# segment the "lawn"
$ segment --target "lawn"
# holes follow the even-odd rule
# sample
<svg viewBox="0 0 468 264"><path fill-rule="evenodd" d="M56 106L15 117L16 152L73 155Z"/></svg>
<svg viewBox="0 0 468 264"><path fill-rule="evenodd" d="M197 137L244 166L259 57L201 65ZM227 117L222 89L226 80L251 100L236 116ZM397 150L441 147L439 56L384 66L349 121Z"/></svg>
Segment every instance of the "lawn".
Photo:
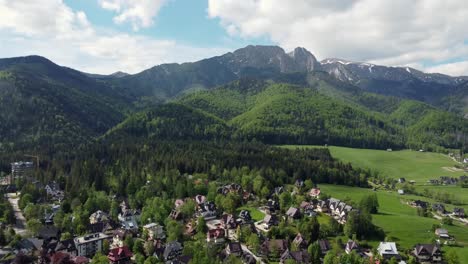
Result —
<svg viewBox="0 0 468 264"><path fill-rule="evenodd" d="M417 182L425 182L430 179L437 178L440 176L448 176L457 177L464 174L463 172L453 172L443 168L446 167L452 167L457 163L444 154L427 152L422 152L409 150L393 151L362 149L330 146L329 149L333 157L362 168L368 168L379 171L383 175L397 179L403 176L407 180L414 180ZM304 147L302 146L285 146L291 148ZM319 147L317 146L303 146L306 147Z"/></svg>
<svg viewBox="0 0 468 264"><path fill-rule="evenodd" d="M458 177L466 173L459 171L455 172L444 169L453 167L457 163L446 155L438 153L423 152L408 150L392 151L365 149L358 149L342 147L330 146L329 149L333 157L345 162L350 162L354 167L368 168L377 171L383 175L389 177L396 179L403 177L408 181L412 180L416 181L415 187L418 191L422 192L425 188L431 191L440 192L447 192L454 195L464 206L465 210L468 210L468 189L463 189L458 186L436 186L428 184L426 180L435 179L444 176ZM324 146L290 146L283 147L292 148L310 147L315 148Z"/></svg>
<svg viewBox="0 0 468 264"><path fill-rule="evenodd" d="M415 209L405 204L406 199L417 199L422 197L412 196L401 196L394 192L381 191L373 192L373 190L354 187L332 185L320 184L319 186L323 192L336 198L341 199L350 199L357 203L364 196L373 193L377 194L380 206L379 210L379 214L373 215L373 221L377 226L381 227L385 230L387 237L393 237L397 238L396 242L403 248L408 249L418 243L430 243L434 237L433 233L431 230L432 225L440 223L440 221L432 218L426 218L418 216ZM456 239L459 243L466 246L463 248L455 248L462 259L468 259L468 228L465 226L455 225L453 226L444 226ZM378 241L371 241L371 244L376 245Z"/></svg>
<svg viewBox="0 0 468 264"><path fill-rule="evenodd" d="M249 206L242 206L244 207L240 207L237 209L237 213L238 213L243 210L245 210L249 211L252 218L255 222L259 221L264 219L265 215L265 214L258 210L257 208Z"/></svg>

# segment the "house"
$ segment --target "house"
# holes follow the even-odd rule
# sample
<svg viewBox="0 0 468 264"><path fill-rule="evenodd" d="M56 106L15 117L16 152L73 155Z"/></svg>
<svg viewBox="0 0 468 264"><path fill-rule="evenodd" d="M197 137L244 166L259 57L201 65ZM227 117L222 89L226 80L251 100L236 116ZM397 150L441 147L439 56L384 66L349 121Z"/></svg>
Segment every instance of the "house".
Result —
<svg viewBox="0 0 468 264"><path fill-rule="evenodd" d="M442 253L439 246L438 245L430 244L420 244L416 245L413 251L413 255L417 258L418 261L422 263L425 262L433 262L431 263L443 261L442 260Z"/></svg>
<svg viewBox="0 0 468 264"><path fill-rule="evenodd" d="M173 260L181 256L183 248L181 244L182 243L180 243L176 241L172 241L174 242L167 243L163 253L163 257L166 262L169 261Z"/></svg>
<svg viewBox="0 0 468 264"><path fill-rule="evenodd" d="M465 213L464 208L461 208L455 207L453 213L453 215L458 217L463 218L465 217Z"/></svg>
<svg viewBox="0 0 468 264"><path fill-rule="evenodd" d="M317 211L324 213L328 213L329 211L329 200L323 201L324 200L320 200L317 205Z"/></svg>
<svg viewBox="0 0 468 264"><path fill-rule="evenodd" d="M181 212L177 209L172 209L171 213L170 213L169 217L174 220L180 220L182 216Z"/></svg>
<svg viewBox="0 0 468 264"><path fill-rule="evenodd" d="M198 205L202 204L206 202L206 197L202 195L196 195L195 197L195 201L197 204Z"/></svg>
<svg viewBox="0 0 468 264"><path fill-rule="evenodd" d="M60 232L58 228L54 226L50 225L46 225L48 226L43 226L38 232L37 238L38 237L39 239L43 239L45 240L50 239L48 240L53 239L57 240L59 238Z"/></svg>
<svg viewBox="0 0 468 264"><path fill-rule="evenodd" d="M90 233L101 233L101 232L109 235L113 234L113 231L120 226L119 224L111 220L110 220L106 222L100 222L93 224L88 224L87 227L87 231Z"/></svg>
<svg viewBox="0 0 468 264"><path fill-rule="evenodd" d="M280 186L279 187L275 187L273 193L273 194L278 196L284 192L284 187Z"/></svg>
<svg viewBox="0 0 468 264"><path fill-rule="evenodd" d="M202 204L199 205L198 216L201 217L205 218L205 220L210 220L214 219L218 216L217 209L215 203L210 201L211 202L206 202Z"/></svg>
<svg viewBox="0 0 468 264"><path fill-rule="evenodd" d="M234 255L239 257L242 256L243 252L240 242L231 242L227 244L225 251L227 256Z"/></svg>
<svg viewBox="0 0 468 264"><path fill-rule="evenodd" d="M115 248L122 247L126 236L131 235L129 236L133 235L129 231L125 229L120 228L115 230L114 231L112 235L112 241L111 248Z"/></svg>
<svg viewBox="0 0 468 264"><path fill-rule="evenodd" d="M400 189L398 191L399 196L400 195L404 195L405 194L404 190Z"/></svg>
<svg viewBox="0 0 468 264"><path fill-rule="evenodd" d="M313 198L317 198L319 197L321 192L320 188L312 188L309 192L309 196Z"/></svg>
<svg viewBox="0 0 468 264"><path fill-rule="evenodd" d="M423 201L419 200L415 200L410 203L411 206L418 208L427 209L428 205L429 205L428 202Z"/></svg>
<svg viewBox="0 0 468 264"><path fill-rule="evenodd" d="M77 250L73 239L66 239L68 240L63 240L58 242L56 246L54 251L57 252L61 252L69 254L71 256L77 256Z"/></svg>
<svg viewBox="0 0 468 264"><path fill-rule="evenodd" d="M300 179L299 179L295 181L295 186L298 188L302 188L304 185L304 181Z"/></svg>
<svg viewBox="0 0 468 264"><path fill-rule="evenodd" d="M292 244L296 246L296 248L303 249L307 249L308 245L308 243L302 235L303 234L298 233L292 242Z"/></svg>
<svg viewBox="0 0 468 264"><path fill-rule="evenodd" d="M446 213L445 206L442 204L438 203L434 203L432 206L432 210L435 212L436 212L440 214L444 214Z"/></svg>
<svg viewBox="0 0 468 264"><path fill-rule="evenodd" d="M279 203L275 200L271 199L269 199L267 203L267 209L270 213L274 213L276 211L280 209Z"/></svg>
<svg viewBox="0 0 468 264"><path fill-rule="evenodd" d="M270 240L265 240L262 244L260 248L260 254L264 255L265 256L270 256L268 255L279 253L278 255L281 256L287 249L288 251L288 244L287 240L281 239L272 239ZM276 251L278 252L273 252Z"/></svg>
<svg viewBox="0 0 468 264"><path fill-rule="evenodd" d="M291 207L287 210L286 215L290 220L295 219L299 219L301 216L300 210L299 209L294 207Z"/></svg>
<svg viewBox="0 0 468 264"><path fill-rule="evenodd" d="M277 215L272 215L268 214L264 216L263 223L266 227L268 229L278 224L278 220L276 216Z"/></svg>
<svg viewBox="0 0 468 264"><path fill-rule="evenodd" d="M318 244L319 244L322 255L326 255L328 251L330 251L332 248L328 240L321 239L323 240L318 240Z"/></svg>
<svg viewBox="0 0 468 264"><path fill-rule="evenodd" d="M98 210L90 215L89 220L90 224L94 224L102 222L106 222L110 219L109 218L108 214L100 210Z"/></svg>
<svg viewBox="0 0 468 264"><path fill-rule="evenodd" d="M162 226L156 223L151 223L143 226L143 230L147 232L150 240L154 240L156 239L161 240L166 238L166 235Z"/></svg>
<svg viewBox="0 0 468 264"><path fill-rule="evenodd" d="M239 214L239 218L245 222L250 222L252 219L250 212L247 210L242 210Z"/></svg>
<svg viewBox="0 0 468 264"><path fill-rule="evenodd" d="M379 246L378 246L377 250L379 254L382 258L387 260L392 258L395 257L396 259L400 259L400 256L397 250L396 243L392 242L380 242Z"/></svg>
<svg viewBox="0 0 468 264"><path fill-rule="evenodd" d="M129 210L129 209L124 211L118 215L118 219L121 225L121 227L127 230L134 230L134 231L138 230L138 226L137 222L140 218L140 214L139 210Z"/></svg>
<svg viewBox="0 0 468 264"><path fill-rule="evenodd" d="M220 228L215 228L217 229L208 230L207 235L207 242L212 242L218 244L224 243L225 241L226 233L224 229Z"/></svg>
<svg viewBox="0 0 468 264"><path fill-rule="evenodd" d="M97 252L101 252L103 248L103 241L109 239L109 236L106 235L102 233L94 233L96 234L91 234L79 237L77 237L74 239L76 250L77 248L77 255L80 256L93 257Z"/></svg>
<svg viewBox="0 0 468 264"><path fill-rule="evenodd" d="M291 251L287 250L281 255L280 262L281 263L286 263L287 260L291 260L295 263L298 264L302 264L311 263L310 260L310 254L306 251L308 250L295 251Z"/></svg>
<svg viewBox="0 0 468 264"><path fill-rule="evenodd" d="M439 180L435 179L432 179L428 180L429 183L435 185L439 185L440 184Z"/></svg>
<svg viewBox="0 0 468 264"><path fill-rule="evenodd" d="M221 217L221 221L223 224L225 229L233 229L237 228L238 223L232 214L223 214Z"/></svg>
<svg viewBox="0 0 468 264"><path fill-rule="evenodd" d="M110 250L107 257L108 257L110 263L113 264L128 264L132 263L131 259L133 255L133 254L129 249L127 246L125 246L116 248Z"/></svg>
<svg viewBox="0 0 468 264"><path fill-rule="evenodd" d="M44 188L48 197L54 200L58 200L59 201L63 200L64 196L64 192L61 189L58 183L54 181L53 181L48 184Z"/></svg>
<svg viewBox="0 0 468 264"><path fill-rule="evenodd" d="M450 236L447 230L442 228L437 228L435 231L435 236L436 234L439 238L443 238L446 239L450 238Z"/></svg>
<svg viewBox="0 0 468 264"><path fill-rule="evenodd" d="M405 183L406 181L406 179L404 178L399 178L398 181L400 183Z"/></svg>
<svg viewBox="0 0 468 264"><path fill-rule="evenodd" d="M349 254L354 250L358 251L359 250L359 246L357 242L353 240L348 240L348 241L345 246L345 251L348 255Z"/></svg>

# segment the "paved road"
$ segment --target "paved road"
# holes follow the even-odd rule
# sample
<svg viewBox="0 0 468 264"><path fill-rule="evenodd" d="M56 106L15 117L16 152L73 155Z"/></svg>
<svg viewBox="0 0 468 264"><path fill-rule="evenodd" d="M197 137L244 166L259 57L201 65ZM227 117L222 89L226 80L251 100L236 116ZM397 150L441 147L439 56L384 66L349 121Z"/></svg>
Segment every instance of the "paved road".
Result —
<svg viewBox="0 0 468 264"><path fill-rule="evenodd" d="M251 252L245 244L241 244L242 250L250 254L256 259L257 263L265 264L265 263L262 259L258 257L252 252Z"/></svg>
<svg viewBox="0 0 468 264"><path fill-rule="evenodd" d="M26 235L28 232L26 228L26 220L20 209L18 205L20 193L16 194L17 193L8 193L7 196L9 202L12 206L14 211L14 213L16 220L16 224L13 228L17 234L24 235Z"/></svg>

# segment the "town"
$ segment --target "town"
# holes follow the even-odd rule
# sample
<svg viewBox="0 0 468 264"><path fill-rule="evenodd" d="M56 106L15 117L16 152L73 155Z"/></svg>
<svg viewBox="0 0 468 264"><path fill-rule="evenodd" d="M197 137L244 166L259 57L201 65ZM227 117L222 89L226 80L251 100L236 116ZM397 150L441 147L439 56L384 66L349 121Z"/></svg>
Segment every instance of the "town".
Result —
<svg viewBox="0 0 468 264"><path fill-rule="evenodd" d="M11 164L11 173L5 181L2 190L13 211L8 223L2 223L0 235L2 247L0 254L1 263L106 263L122 264L127 263L279 263L444 263L443 246L454 242L450 233L440 225L432 227L434 242L421 241L412 248L399 248L397 241L387 240L383 231L371 223L371 215L378 212L379 202L376 195L370 195L358 203L333 198L333 193L323 193L318 185L309 180L297 180L290 185L278 186L262 195L247 190L238 183L209 182L191 175L184 175L188 180L200 186L201 192L191 197L180 197L169 204L158 198L143 207L138 207L127 197L120 197L90 190L83 205L78 199L68 203L67 196L59 182L52 181L44 184L31 178L35 169L34 162L16 162ZM408 205L440 219L464 221L466 216L463 208L457 208L451 213L446 210L443 204L412 200ZM370 245L367 240L381 238L381 243ZM401 178L397 181L403 183L405 179ZM207 251L201 255L199 251Z"/></svg>

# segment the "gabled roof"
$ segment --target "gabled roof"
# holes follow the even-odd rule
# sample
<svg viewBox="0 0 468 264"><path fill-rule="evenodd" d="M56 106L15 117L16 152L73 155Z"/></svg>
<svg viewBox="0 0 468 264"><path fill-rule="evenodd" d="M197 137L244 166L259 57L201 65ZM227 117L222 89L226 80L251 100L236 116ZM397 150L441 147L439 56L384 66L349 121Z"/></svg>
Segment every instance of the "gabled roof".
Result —
<svg viewBox="0 0 468 264"><path fill-rule="evenodd" d="M441 254L439 246L438 246L434 244L419 244L417 245L416 246L414 252L417 255L415 256L424 255L428 255L432 256L437 254Z"/></svg>
<svg viewBox="0 0 468 264"><path fill-rule="evenodd" d="M318 243L322 252L323 253L328 251L331 250L331 246L328 240L327 240L321 239L323 240L318 240Z"/></svg>
<svg viewBox="0 0 468 264"><path fill-rule="evenodd" d="M353 240L348 240L348 242L346 244L345 250L347 251L351 251L357 249L359 249L359 246L357 242Z"/></svg>
<svg viewBox="0 0 468 264"><path fill-rule="evenodd" d="M299 209L298 209L294 207L290 207L286 213L286 215L288 215L290 217L297 217L300 213Z"/></svg>
<svg viewBox="0 0 468 264"><path fill-rule="evenodd" d="M110 250L108 256L109 260L113 262L118 262L118 261L131 258L133 255L133 254L129 249L127 246L125 246L116 248Z"/></svg>

